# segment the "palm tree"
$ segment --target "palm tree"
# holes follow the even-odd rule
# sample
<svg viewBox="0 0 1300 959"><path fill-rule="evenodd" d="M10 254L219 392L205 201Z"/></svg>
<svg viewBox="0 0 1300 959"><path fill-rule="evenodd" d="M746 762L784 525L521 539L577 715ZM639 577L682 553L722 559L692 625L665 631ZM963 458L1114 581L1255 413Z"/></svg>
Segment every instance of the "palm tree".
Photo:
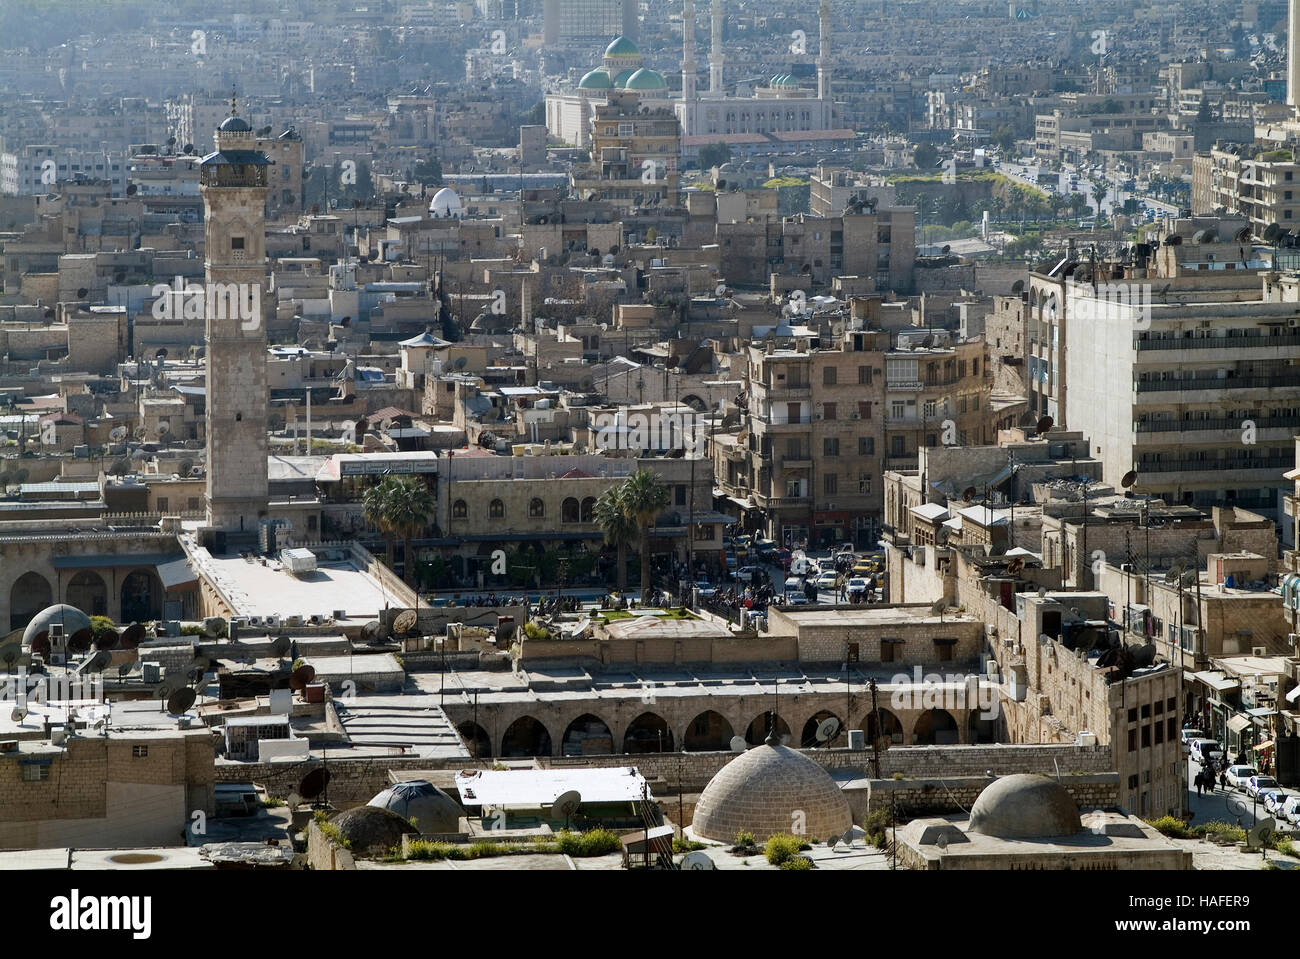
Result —
<svg viewBox="0 0 1300 959"><path fill-rule="evenodd" d="M595 520L603 532L606 544L615 546L617 551L617 585L621 593L626 591L627 583L626 552L628 546L637 540L638 528L634 520L629 518L622 499L622 485L609 487L597 500L594 506L593 513Z"/></svg>
<svg viewBox="0 0 1300 959"><path fill-rule="evenodd" d="M650 589L650 531L659 513L669 505L670 497L668 489L655 473L646 469L639 469L623 483L621 497L625 514L634 521L639 531L641 562L641 602L646 604Z"/></svg>
<svg viewBox="0 0 1300 959"><path fill-rule="evenodd" d="M1102 203L1109 194L1109 190L1104 181L1095 181L1092 186L1091 195L1097 207L1097 221L1099 224L1102 217Z"/></svg>
<svg viewBox="0 0 1300 959"><path fill-rule="evenodd" d="M436 507L432 495L420 480L413 476L401 477L390 476L368 489L363 498L364 511L368 520L382 532L386 545L386 561L390 568L394 565L394 542L399 534L403 540L405 561L404 566L404 578L409 582L413 580L415 569L410 542L415 534L425 528Z"/></svg>

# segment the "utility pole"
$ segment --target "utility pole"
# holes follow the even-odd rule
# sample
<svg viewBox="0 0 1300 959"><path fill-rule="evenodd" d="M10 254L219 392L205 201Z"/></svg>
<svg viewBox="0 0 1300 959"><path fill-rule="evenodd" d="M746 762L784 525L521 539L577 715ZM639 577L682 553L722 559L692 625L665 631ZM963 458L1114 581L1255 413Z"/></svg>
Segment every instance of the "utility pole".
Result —
<svg viewBox="0 0 1300 959"><path fill-rule="evenodd" d="M876 681L873 677L869 682L869 690L871 695L874 732L872 745L873 751L873 760L875 779L881 778L880 766L879 743L881 734L879 712L877 702L877 695L878 687Z"/></svg>

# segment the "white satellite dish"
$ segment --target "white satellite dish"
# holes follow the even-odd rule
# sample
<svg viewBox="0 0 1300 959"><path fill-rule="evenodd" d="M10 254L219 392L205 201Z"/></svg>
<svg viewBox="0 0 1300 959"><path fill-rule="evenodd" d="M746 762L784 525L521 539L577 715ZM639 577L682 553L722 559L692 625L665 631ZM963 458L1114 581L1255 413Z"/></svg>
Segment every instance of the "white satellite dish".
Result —
<svg viewBox="0 0 1300 959"><path fill-rule="evenodd" d="M1258 822L1247 832L1246 841L1247 849L1259 849L1266 845L1271 837L1276 823L1274 817L1266 817Z"/></svg>
<svg viewBox="0 0 1300 959"><path fill-rule="evenodd" d="M821 743L825 743L831 741L838 734L840 727L840 721L834 717L829 717L821 722L818 726L816 732L816 740Z"/></svg>
<svg viewBox="0 0 1300 959"><path fill-rule="evenodd" d="M15 723L22 724L29 713L28 708L21 706L19 706L14 708L11 714L11 720Z"/></svg>
<svg viewBox="0 0 1300 959"><path fill-rule="evenodd" d="M733 753L742 753L746 750L747 744L745 739L740 736L734 736L730 741L730 748Z"/></svg>
<svg viewBox="0 0 1300 959"><path fill-rule="evenodd" d="M575 790L570 790L557 797L552 804L552 810L558 812L563 815L566 820L572 817L579 807L581 802L581 797L579 792Z"/></svg>
<svg viewBox="0 0 1300 959"><path fill-rule="evenodd" d="M126 427L122 426L114 427L110 432L109 437L112 442L120 442L126 438L128 432Z"/></svg>
<svg viewBox="0 0 1300 959"><path fill-rule="evenodd" d="M685 856L680 865L681 870L689 870L708 871L716 868L711 858L705 853L701 851L694 851Z"/></svg>

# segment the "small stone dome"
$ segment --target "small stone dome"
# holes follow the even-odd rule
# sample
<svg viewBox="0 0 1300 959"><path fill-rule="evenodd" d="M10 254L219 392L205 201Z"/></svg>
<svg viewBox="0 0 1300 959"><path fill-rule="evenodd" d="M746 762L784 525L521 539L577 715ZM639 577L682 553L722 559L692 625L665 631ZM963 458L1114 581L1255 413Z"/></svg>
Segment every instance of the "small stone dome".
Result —
<svg viewBox="0 0 1300 959"><path fill-rule="evenodd" d="M230 116L221 123L218 128L219 132L232 133L247 133L252 132L252 128L248 122L242 118L237 116Z"/></svg>
<svg viewBox="0 0 1300 959"><path fill-rule="evenodd" d="M806 836L821 838L842 834L853 825L849 804L829 774L816 762L785 746L764 744L750 749L730 762L715 775L701 795L696 807L691 829L699 837L730 843L740 831L749 831L760 843L776 833L790 833L801 813Z"/></svg>
<svg viewBox="0 0 1300 959"><path fill-rule="evenodd" d="M351 850L356 857L382 855L401 845L403 834L415 834L419 832L399 815L387 809L366 805L348 810L333 817L330 822L339 829L341 836L349 842Z"/></svg>
<svg viewBox="0 0 1300 959"><path fill-rule="evenodd" d="M646 91L667 90L667 83L664 77L656 71L646 68L641 68L632 74L625 83L625 88L631 90Z"/></svg>
<svg viewBox="0 0 1300 959"><path fill-rule="evenodd" d="M22 641L23 645L29 647L36 638L47 633L52 624L62 624L65 637L70 636L79 630L91 628L91 618L79 609L66 604L57 604L46 608L37 614L25 628Z"/></svg>
<svg viewBox="0 0 1300 959"><path fill-rule="evenodd" d="M460 807L450 796L427 781L418 780L396 783L375 796L367 805L388 810L404 818L423 833L454 833L458 831L462 812Z"/></svg>
<svg viewBox="0 0 1300 959"><path fill-rule="evenodd" d="M578 89L610 89L612 86L612 82L608 73L601 69L596 69L589 72L583 76L578 85Z"/></svg>
<svg viewBox="0 0 1300 959"><path fill-rule="evenodd" d="M441 218L453 217L458 218L464 216L464 210L458 194L452 189L445 186L434 195L429 208L431 216Z"/></svg>
<svg viewBox="0 0 1300 959"><path fill-rule="evenodd" d="M1065 788L1055 780L1037 774L1014 774L997 779L982 791L972 806L969 831L999 838L1044 838L1074 835L1082 830L1078 807Z"/></svg>

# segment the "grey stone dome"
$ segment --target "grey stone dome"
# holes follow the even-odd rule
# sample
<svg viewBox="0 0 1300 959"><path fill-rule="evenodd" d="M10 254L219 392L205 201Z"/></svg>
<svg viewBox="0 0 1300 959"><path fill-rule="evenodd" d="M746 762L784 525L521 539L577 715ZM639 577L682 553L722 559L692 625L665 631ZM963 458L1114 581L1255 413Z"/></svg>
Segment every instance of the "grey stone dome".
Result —
<svg viewBox="0 0 1300 959"><path fill-rule="evenodd" d="M997 779L982 791L972 806L969 831L997 838L1042 838L1074 835L1082 830L1078 807L1065 788L1053 779L1034 774L1014 774Z"/></svg>
<svg viewBox="0 0 1300 959"><path fill-rule="evenodd" d="M785 746L764 744L750 749L733 760L716 774L702 793L694 813L692 831L700 837L730 843L740 831L749 831L759 843L778 833L790 833L801 811L806 836L821 838L844 833L852 824L852 815L848 802L829 774L816 762Z"/></svg>
<svg viewBox="0 0 1300 959"><path fill-rule="evenodd" d="M229 116L219 125L218 130L222 132L231 133L233 132L242 133L252 132L252 129L248 122L242 118L237 116Z"/></svg>
<svg viewBox="0 0 1300 959"><path fill-rule="evenodd" d="M424 780L395 783L375 796L367 805L388 810L411 822L422 833L456 833L459 829L459 823L462 813L460 806L446 793Z"/></svg>
<svg viewBox="0 0 1300 959"><path fill-rule="evenodd" d="M30 647L32 641L48 631L52 624L62 624L65 636L70 636L78 630L91 628L91 620L88 615L75 607L65 604L56 604L41 611L29 622L24 631L22 642L24 646Z"/></svg>
<svg viewBox="0 0 1300 959"><path fill-rule="evenodd" d="M403 834L416 834L417 830L398 814L382 808L366 805L348 810L333 817L330 822L338 828L342 837L350 842L353 855L361 857L382 855L401 845Z"/></svg>

